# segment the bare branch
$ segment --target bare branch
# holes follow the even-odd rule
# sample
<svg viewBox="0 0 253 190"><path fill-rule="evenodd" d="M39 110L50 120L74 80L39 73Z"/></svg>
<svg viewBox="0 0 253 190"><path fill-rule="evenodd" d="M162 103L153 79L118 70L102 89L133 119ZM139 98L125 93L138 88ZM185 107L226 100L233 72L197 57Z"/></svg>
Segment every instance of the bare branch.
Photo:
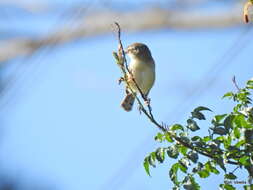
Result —
<svg viewBox="0 0 253 190"><path fill-rule="evenodd" d="M232 81L238 91L240 91L240 89L236 81L235 75L234 77L233 75Z"/></svg>
<svg viewBox="0 0 253 190"><path fill-rule="evenodd" d="M170 11L166 9L158 8L150 8L152 9L141 10L123 13L119 12L97 12L89 15L82 19L82 21L76 28L72 28L69 26L62 28L55 32L43 37L39 37L38 39L14 39L1 42L0 47L0 62L4 62L19 56L24 56L32 54L35 51L44 46L59 45L73 41L81 38L101 35L110 32L110 24L115 20L119 20L126 31L141 31L145 30L169 28L186 29L211 28L235 26L242 24L240 11L239 7L226 12L216 13L212 15L201 12L196 12L190 11L186 12L180 11Z"/></svg>

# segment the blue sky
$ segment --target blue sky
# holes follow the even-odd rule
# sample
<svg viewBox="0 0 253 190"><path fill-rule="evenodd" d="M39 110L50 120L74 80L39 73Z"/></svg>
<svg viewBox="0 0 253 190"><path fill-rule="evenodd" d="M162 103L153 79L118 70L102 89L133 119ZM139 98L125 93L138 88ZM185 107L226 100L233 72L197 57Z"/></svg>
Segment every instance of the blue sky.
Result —
<svg viewBox="0 0 253 190"><path fill-rule="evenodd" d="M26 176L27 180L31 179L40 183L49 183L62 190L100 189L131 190L144 189L148 190L157 189L170 189L171 185L168 176L168 170L173 161L169 160L151 171L152 177L147 177L141 163L146 155L160 145L152 139L158 131L148 120L135 109L129 113L124 112L119 106L124 94L124 87L117 85L117 80L120 76L120 72L112 57L112 53L117 47L117 42L112 34L107 34L99 37L81 40L77 42L68 44L54 50L43 50L30 59L20 59L13 61L14 65L26 62L27 67L22 68L17 75L17 80L8 93L3 99L9 103L2 109L3 134L4 134L1 146L1 161L2 167L14 175L19 177ZM145 43L150 47L156 63L157 76L155 85L150 94L153 110L157 120L170 124L184 122L192 109L199 105L208 106L218 114L230 111L232 104L219 98L227 91L235 90L231 81L232 75L236 76L240 87L244 84L246 80L252 77L251 62L251 56L253 45L247 36L241 37L239 42L232 51L228 53L229 57L221 58L246 28L228 28L230 29L189 31L169 30L163 30L134 33L123 33L122 39L125 46L137 41ZM213 176L209 179L199 181L206 186L216 186L223 181L222 176ZM220 60L224 61L224 67L216 67L210 70ZM24 25L24 29L29 29L35 23L30 20L30 24ZM204 88L198 95L191 89ZM39 32L42 24L49 26L47 22L37 23ZM205 134L205 130L208 126L203 123L201 134ZM238 52L238 56L228 59ZM214 85L208 84L214 79Z"/></svg>

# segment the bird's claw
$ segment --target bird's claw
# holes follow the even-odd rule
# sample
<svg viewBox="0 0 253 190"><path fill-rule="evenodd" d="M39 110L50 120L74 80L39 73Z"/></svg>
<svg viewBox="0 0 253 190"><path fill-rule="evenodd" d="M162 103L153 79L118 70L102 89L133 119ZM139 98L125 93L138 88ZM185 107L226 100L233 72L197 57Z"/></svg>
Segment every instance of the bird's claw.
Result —
<svg viewBox="0 0 253 190"><path fill-rule="evenodd" d="M144 102L146 106L150 106L151 99L150 98L146 98L146 100Z"/></svg>

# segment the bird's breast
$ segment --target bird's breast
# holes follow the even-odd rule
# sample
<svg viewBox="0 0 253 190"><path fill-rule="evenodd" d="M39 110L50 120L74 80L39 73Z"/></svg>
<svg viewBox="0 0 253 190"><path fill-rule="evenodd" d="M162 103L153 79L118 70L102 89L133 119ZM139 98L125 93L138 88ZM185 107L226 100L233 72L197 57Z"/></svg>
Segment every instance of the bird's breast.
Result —
<svg viewBox="0 0 253 190"><path fill-rule="evenodd" d="M152 87L154 83L155 79L155 66L152 61L152 63L147 63L133 60L132 62L131 60L129 67L132 73L135 80L140 88L144 94L147 94ZM136 89L134 85L132 85L133 89Z"/></svg>

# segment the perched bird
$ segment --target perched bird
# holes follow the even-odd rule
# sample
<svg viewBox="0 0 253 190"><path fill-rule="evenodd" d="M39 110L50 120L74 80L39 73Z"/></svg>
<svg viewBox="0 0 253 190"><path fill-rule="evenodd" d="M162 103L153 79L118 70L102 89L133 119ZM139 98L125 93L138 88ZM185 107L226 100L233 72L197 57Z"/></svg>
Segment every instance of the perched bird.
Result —
<svg viewBox="0 0 253 190"><path fill-rule="evenodd" d="M147 97L148 94L154 83L155 79L155 64L148 46L142 43L134 43L127 47L126 53L130 58L130 60L129 69L132 74L132 76L128 73L127 79L130 85L131 89L133 89L134 93L138 93L138 88L137 90L135 83L134 85L133 79L134 77L134 79L144 95ZM131 111L135 100L135 95L130 92L130 91L126 89L127 94L125 98L123 100L121 104L121 105L125 111Z"/></svg>

